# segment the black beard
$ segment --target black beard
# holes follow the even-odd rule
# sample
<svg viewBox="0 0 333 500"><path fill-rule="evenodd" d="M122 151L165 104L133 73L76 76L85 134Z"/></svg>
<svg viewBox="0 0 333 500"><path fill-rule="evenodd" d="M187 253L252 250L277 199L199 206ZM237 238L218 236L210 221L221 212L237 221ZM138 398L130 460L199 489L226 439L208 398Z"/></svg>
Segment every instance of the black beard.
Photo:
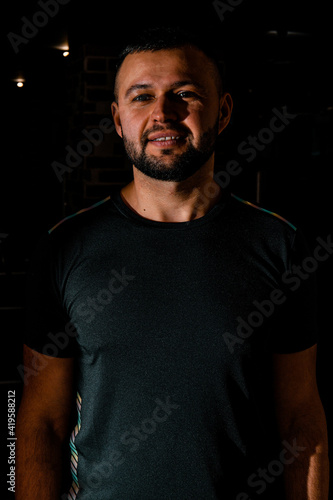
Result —
<svg viewBox="0 0 333 500"><path fill-rule="evenodd" d="M216 142L218 135L218 120L214 126L205 132L200 139L199 147L196 148L188 137L189 144L185 152L175 157L174 162L164 163L163 158L148 157L146 153L146 146L148 142L145 140L142 141L141 153L136 150L134 145L123 134L125 151L129 159L137 169L147 176L158 180L179 182L188 178L198 171L209 159L214 152ZM168 149L162 149L162 154L166 156L173 154L172 150ZM175 127L170 128L175 129Z"/></svg>

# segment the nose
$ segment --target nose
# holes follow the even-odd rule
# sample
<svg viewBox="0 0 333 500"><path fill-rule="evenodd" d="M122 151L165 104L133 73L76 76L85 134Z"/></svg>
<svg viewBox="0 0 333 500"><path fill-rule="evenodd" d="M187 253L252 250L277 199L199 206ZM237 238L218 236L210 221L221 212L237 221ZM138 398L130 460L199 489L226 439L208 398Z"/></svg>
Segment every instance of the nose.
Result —
<svg viewBox="0 0 333 500"><path fill-rule="evenodd" d="M171 100L167 95L163 95L158 97L156 101L152 112L151 117L154 122L159 122L163 123L172 120L174 121L178 119L178 114L176 108L176 103Z"/></svg>

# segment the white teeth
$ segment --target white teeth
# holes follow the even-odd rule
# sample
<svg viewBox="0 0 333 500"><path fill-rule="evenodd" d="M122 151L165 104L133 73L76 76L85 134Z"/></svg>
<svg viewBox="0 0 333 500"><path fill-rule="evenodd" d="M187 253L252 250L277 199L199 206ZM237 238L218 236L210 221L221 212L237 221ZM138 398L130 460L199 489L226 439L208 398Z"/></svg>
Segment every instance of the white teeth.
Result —
<svg viewBox="0 0 333 500"><path fill-rule="evenodd" d="M170 137L161 137L153 140L156 141L165 141L178 139L181 137L179 136L174 136Z"/></svg>

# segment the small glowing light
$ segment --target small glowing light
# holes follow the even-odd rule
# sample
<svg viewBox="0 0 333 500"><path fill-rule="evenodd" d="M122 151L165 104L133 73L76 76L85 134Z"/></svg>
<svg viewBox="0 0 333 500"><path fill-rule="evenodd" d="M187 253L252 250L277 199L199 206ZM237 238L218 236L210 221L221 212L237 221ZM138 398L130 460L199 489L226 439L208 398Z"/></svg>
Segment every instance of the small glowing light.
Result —
<svg viewBox="0 0 333 500"><path fill-rule="evenodd" d="M64 51L63 53L63 57L67 57L69 55L69 51Z"/></svg>
<svg viewBox="0 0 333 500"><path fill-rule="evenodd" d="M20 88L24 86L25 79L22 75L18 75L18 77L11 80L16 83L17 87L19 87Z"/></svg>

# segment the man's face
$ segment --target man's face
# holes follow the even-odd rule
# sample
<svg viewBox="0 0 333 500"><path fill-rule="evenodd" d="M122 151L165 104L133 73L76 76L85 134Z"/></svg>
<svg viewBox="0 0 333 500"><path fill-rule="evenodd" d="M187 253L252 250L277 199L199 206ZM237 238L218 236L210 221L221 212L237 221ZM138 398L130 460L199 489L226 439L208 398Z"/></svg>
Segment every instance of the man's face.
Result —
<svg viewBox="0 0 333 500"><path fill-rule="evenodd" d="M229 116L221 118L221 103L225 98L220 99L213 67L208 58L199 50L189 47L151 52L144 52L128 55L121 66L118 76L118 103L112 103L112 110L118 134L123 138L126 151L135 167L149 177L167 181L182 181L192 175L209 161L213 161L213 154L217 137L229 120L231 110L229 105Z"/></svg>

